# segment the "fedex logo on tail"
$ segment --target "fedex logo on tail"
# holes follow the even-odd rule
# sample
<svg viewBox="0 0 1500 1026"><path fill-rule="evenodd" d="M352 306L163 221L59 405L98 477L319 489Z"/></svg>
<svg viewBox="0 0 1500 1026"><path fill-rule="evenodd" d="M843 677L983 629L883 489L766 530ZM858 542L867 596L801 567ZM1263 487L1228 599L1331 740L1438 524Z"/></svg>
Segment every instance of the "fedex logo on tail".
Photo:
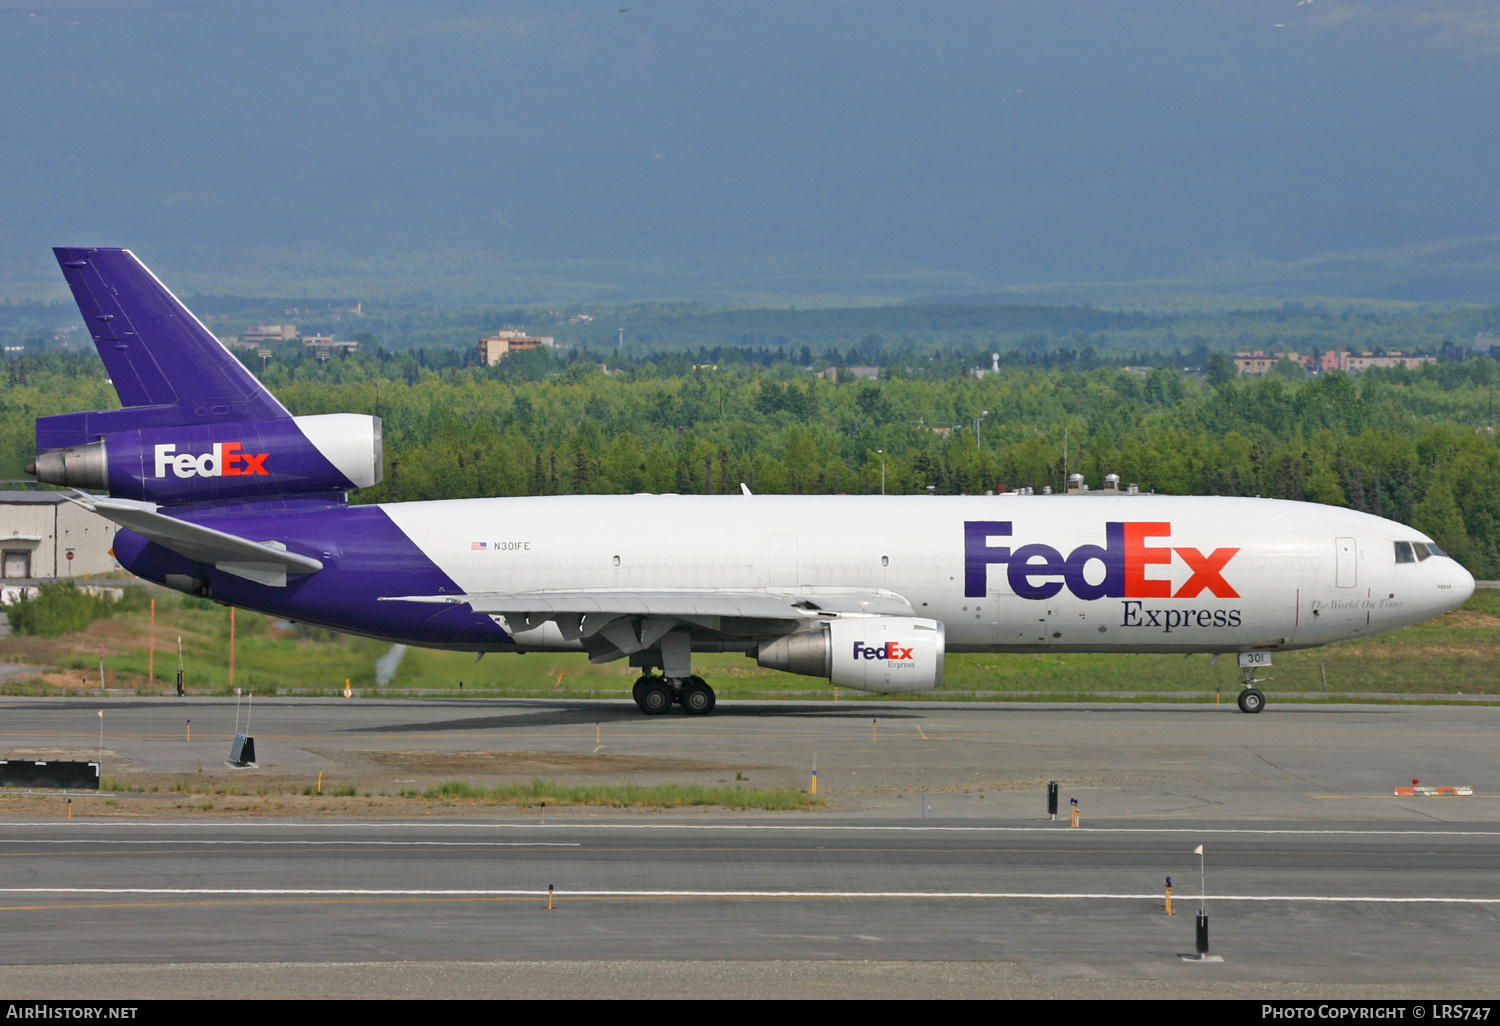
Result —
<svg viewBox="0 0 1500 1026"><path fill-rule="evenodd" d="M241 444L236 442L213 443L210 452L199 455L176 453L176 444L158 444L154 446L155 464L155 478L167 477L168 468L178 478L269 475L264 464L270 453L253 454L241 451Z"/></svg>
<svg viewBox="0 0 1500 1026"><path fill-rule="evenodd" d="M1171 522L1121 522L1105 524L1105 545L1082 544L1065 557L1057 548L1043 544L1029 544L1014 548L991 544L993 539L1011 537L1013 522L969 521L965 523L965 597L983 597L987 590L987 574L990 564L1005 564L1009 587L1020 598L1045 600L1066 588L1079 599L1120 598L1194 598L1206 591L1219 598L1240 597L1221 573L1240 548L1218 548L1206 555L1191 547L1161 544L1171 536ZM1171 564L1174 551L1193 573L1174 593L1171 582L1146 576L1152 566ZM1085 573L1093 562L1103 567L1102 579L1096 570Z"/></svg>

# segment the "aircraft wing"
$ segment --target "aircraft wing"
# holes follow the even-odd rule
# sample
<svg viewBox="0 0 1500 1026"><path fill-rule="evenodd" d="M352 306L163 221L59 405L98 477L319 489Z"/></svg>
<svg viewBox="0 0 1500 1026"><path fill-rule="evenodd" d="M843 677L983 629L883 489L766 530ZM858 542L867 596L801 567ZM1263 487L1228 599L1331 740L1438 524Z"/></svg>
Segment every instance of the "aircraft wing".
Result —
<svg viewBox="0 0 1500 1026"><path fill-rule="evenodd" d="M468 604L475 613L505 616L527 615L539 622L561 615L587 615L703 617L707 616L799 621L819 612L911 616L914 610L906 599L888 591L827 591L809 594L788 594L683 589L679 590L545 590L426 596L395 596L381 600L447 604Z"/></svg>
<svg viewBox="0 0 1500 1026"><path fill-rule="evenodd" d="M67 497L73 502L194 561L213 565L222 571L270 586L285 587L287 575L312 574L324 569L319 559L287 551L280 542L257 542L159 513L155 504L130 500L109 499L94 495L76 494Z"/></svg>
<svg viewBox="0 0 1500 1026"><path fill-rule="evenodd" d="M912 607L903 597L887 591L824 590L816 594L779 594L771 592L679 589L675 590L543 590L427 596L392 596L381 600L467 605L475 612L503 619L511 634L520 635L554 621L565 640L579 640L595 662L605 662L652 647L674 628L687 628L697 638L725 640L774 637L789 634L823 613L912 616Z"/></svg>
<svg viewBox="0 0 1500 1026"><path fill-rule="evenodd" d="M477 613L510 617L521 613L542 621L561 614L601 614L693 617L722 616L762 619L800 619L802 615L786 601L764 593L696 591L628 591L541 591L502 593L481 593L458 596L414 596L404 600L467 604Z"/></svg>

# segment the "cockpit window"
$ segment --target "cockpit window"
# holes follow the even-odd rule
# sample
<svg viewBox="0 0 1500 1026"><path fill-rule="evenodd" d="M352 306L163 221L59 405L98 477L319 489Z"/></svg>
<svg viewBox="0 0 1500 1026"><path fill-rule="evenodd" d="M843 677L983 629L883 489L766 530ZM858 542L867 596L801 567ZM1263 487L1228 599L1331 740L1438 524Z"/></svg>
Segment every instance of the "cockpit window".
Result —
<svg viewBox="0 0 1500 1026"><path fill-rule="evenodd" d="M1398 564L1415 562L1415 558L1411 542L1399 541L1395 543L1395 560Z"/></svg>
<svg viewBox="0 0 1500 1026"><path fill-rule="evenodd" d="M1428 546L1424 543L1413 543L1413 547L1418 560L1424 561L1431 557L1432 554Z"/></svg>
<svg viewBox="0 0 1500 1026"><path fill-rule="evenodd" d="M1448 554L1435 543L1425 543L1432 556L1438 556L1447 557Z"/></svg>

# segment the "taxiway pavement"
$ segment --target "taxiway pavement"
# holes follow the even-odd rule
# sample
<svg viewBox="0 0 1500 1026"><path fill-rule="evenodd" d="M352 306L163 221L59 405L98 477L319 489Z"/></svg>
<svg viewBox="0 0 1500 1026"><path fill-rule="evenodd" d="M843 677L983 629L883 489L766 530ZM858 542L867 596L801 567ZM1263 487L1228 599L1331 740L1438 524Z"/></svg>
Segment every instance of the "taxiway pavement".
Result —
<svg viewBox="0 0 1500 1026"><path fill-rule="evenodd" d="M0 819L0 910L10 927L0 939L0 992L40 994L67 964L169 986L171 963L240 964L248 981L270 964L302 967L284 977L320 993L342 993L334 966L422 965L426 976L484 980L461 966L490 965L520 990L578 976L515 967L600 965L601 980L637 961L653 964L640 978L669 976L684 997L710 993L717 977L769 996L794 977L813 993L917 996L965 964L1000 992L1122 994L1392 993L1461 996L1494 992L1500 918L1500 750L1496 710L1429 706L1274 706L1258 717L1210 706L724 705L716 717L643 719L613 703L257 701L253 727L263 766L254 773L400 774L382 752L444 763L443 778L502 779L519 765L494 756L557 757L562 779L593 779L606 756L630 757L628 778L805 786L814 755L829 808L804 814L634 813L549 810L545 826L534 812L504 808L396 821L145 819ZM105 702L105 756L144 772L188 773L221 766L232 702L131 699ZM7 699L0 703L0 748L64 752L97 745L98 701ZM1187 963L1199 893L1196 845L1205 845L1213 964ZM1394 798L1390 789L1409 780L1475 786L1474 798ZM1045 820L1045 780L1062 782L1063 817ZM1067 798L1080 798L1084 826L1066 825ZM1163 912L1165 877L1176 884L1176 916ZM193 743L172 735L188 715L195 719Z"/></svg>

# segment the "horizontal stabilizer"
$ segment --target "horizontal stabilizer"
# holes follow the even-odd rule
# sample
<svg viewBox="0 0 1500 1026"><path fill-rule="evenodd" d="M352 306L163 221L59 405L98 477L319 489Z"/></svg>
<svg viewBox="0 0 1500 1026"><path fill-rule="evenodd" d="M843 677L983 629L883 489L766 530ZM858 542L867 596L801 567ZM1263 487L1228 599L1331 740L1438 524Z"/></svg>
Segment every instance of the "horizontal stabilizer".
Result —
<svg viewBox="0 0 1500 1026"><path fill-rule="evenodd" d="M323 563L318 559L287 551L280 543L258 542L158 513L155 504L128 500L109 499L92 495L68 496L73 502L134 532L161 546L197 562L213 565L222 571L270 586L285 586L287 575L313 574L323 569Z"/></svg>

